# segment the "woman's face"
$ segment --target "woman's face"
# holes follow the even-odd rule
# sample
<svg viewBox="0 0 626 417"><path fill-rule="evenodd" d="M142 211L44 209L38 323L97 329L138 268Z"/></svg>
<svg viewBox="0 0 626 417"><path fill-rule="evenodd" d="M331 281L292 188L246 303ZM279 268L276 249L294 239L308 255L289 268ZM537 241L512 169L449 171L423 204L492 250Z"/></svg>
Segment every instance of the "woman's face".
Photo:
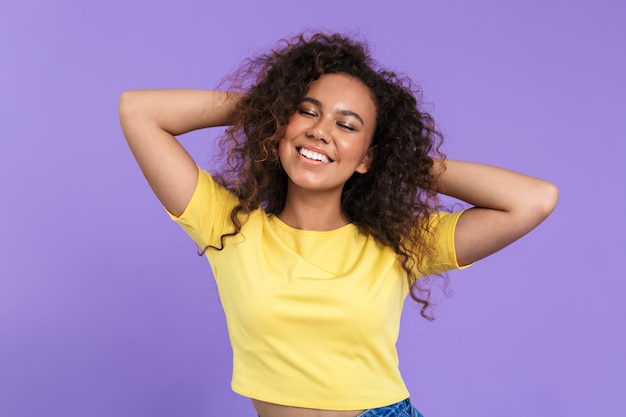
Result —
<svg viewBox="0 0 626 417"><path fill-rule="evenodd" d="M287 124L284 136L279 143L279 155L281 164L289 178L289 188L296 187L312 191L341 191L345 183L354 172L365 173L369 168L372 156L369 149L375 129L376 115L376 108L369 88L356 78L343 74L325 74L311 84L306 94Z"/></svg>

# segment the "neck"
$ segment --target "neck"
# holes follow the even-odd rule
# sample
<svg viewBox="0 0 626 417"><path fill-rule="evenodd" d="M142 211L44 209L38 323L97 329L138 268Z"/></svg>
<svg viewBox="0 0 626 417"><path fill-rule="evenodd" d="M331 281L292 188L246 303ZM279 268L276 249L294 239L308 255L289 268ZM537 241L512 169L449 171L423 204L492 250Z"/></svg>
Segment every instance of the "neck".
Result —
<svg viewBox="0 0 626 417"><path fill-rule="evenodd" d="M289 189L284 209L278 214L278 218L288 225L296 229L318 231L329 231L337 229L350 223L341 210L341 194L333 193L312 192L310 191L300 192Z"/></svg>

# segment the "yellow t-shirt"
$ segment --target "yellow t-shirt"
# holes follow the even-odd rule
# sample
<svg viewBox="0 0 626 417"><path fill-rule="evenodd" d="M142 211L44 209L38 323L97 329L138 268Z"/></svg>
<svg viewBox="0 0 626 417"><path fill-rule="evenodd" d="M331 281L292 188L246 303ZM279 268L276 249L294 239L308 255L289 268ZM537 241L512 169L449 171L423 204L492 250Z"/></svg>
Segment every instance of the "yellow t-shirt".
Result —
<svg viewBox="0 0 626 417"><path fill-rule="evenodd" d="M407 398L409 394L399 372L396 346L403 303L408 291L405 274L393 250L360 233L353 223L327 232L297 230L259 209L251 213L238 236L226 239L223 251L209 249L206 253L216 280L225 314L233 353L232 389L241 395L269 402L298 407L340 410L368 409L387 405ZM207 172L200 170L198 185L187 208L179 218L174 218L201 248L211 244L219 247L220 235L233 230L229 216L237 200L229 191L213 181ZM442 213L435 216L438 258L429 270L440 272L458 267L453 244L454 227L460 213Z"/></svg>

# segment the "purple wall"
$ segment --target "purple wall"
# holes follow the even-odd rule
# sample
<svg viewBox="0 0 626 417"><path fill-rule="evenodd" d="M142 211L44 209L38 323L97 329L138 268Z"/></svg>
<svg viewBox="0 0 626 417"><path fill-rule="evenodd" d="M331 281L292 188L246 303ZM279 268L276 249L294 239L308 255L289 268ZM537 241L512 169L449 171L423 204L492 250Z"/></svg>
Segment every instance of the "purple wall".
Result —
<svg viewBox="0 0 626 417"><path fill-rule="evenodd" d="M253 416L249 401L229 391L231 355L217 293L206 260L195 255L195 245L169 219L150 192L120 134L116 108L119 94L126 89L168 87L212 88L245 57L307 27L359 32L371 41L373 54L387 66L405 72L421 84L447 140L445 149L451 157L500 165L554 181L562 195L556 212L531 235L466 271L450 274L455 295L440 307L434 324L423 321L412 304L406 309L399 347L403 372L418 408L428 417L467 416L625 416L626 406L621 398L626 390L626 277L620 265L626 249L625 198L626 5L620 1L370 1L289 2L285 1L34 1L2 0L0 10L0 417ZM202 165L212 153L214 132L198 132L182 140Z"/></svg>

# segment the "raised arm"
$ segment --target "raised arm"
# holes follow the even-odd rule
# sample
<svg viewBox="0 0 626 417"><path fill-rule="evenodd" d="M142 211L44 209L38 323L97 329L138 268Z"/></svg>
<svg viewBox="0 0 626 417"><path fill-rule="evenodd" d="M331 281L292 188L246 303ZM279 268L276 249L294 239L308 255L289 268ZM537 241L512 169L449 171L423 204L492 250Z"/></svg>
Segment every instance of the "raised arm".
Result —
<svg viewBox="0 0 626 417"><path fill-rule="evenodd" d="M126 92L120 97L119 110L121 126L127 141L143 173L154 192L165 208L175 215L181 215L190 200L197 183L198 173L195 162L177 140L175 136L202 128L227 125L237 101L242 97L238 94L215 91L195 90L140 90Z"/></svg>
<svg viewBox="0 0 626 417"><path fill-rule="evenodd" d="M495 167L474 163L446 160L444 170L441 161L437 159L434 172L438 172L438 191L442 193L464 201L474 206L461 215L458 222L455 235L455 246L459 264L464 265L477 261L503 248L528 233L543 221L555 208L558 197L558 191L555 185L543 180Z"/></svg>

